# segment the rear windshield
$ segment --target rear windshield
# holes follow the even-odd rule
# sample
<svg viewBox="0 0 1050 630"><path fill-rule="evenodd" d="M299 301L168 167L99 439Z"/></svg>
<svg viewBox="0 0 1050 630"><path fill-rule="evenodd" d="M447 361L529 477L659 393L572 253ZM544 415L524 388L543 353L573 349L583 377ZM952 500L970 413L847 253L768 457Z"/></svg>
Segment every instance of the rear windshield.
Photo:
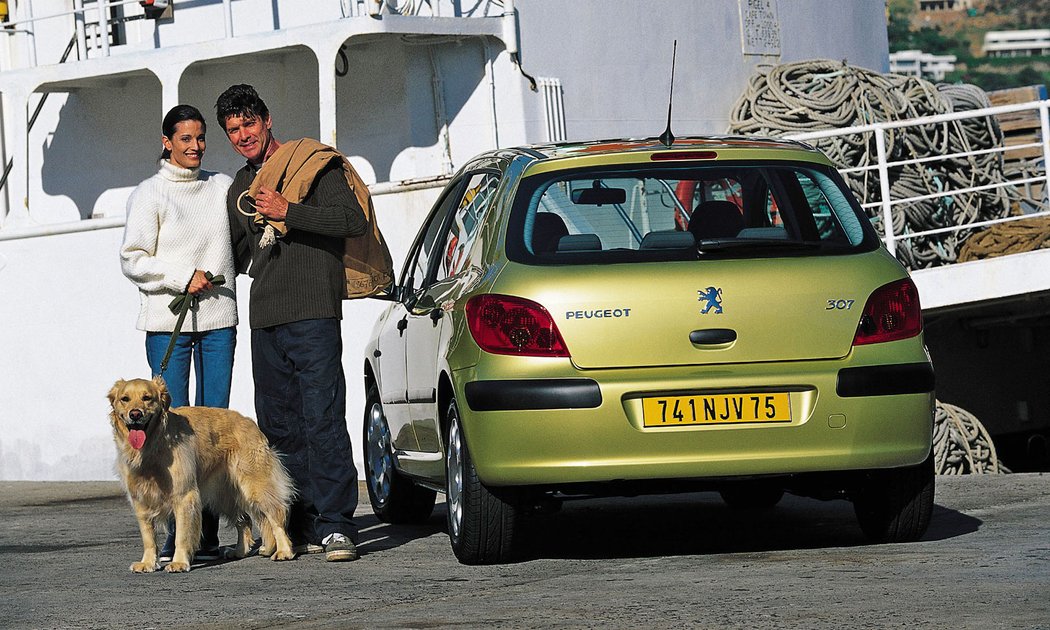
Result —
<svg viewBox="0 0 1050 630"><path fill-rule="evenodd" d="M877 235L835 170L810 164L722 163L715 165L666 167L649 165L556 172L527 177L520 186L510 224L507 242L510 259L534 263L561 263L630 260L809 255L831 255L870 250L878 247Z"/></svg>

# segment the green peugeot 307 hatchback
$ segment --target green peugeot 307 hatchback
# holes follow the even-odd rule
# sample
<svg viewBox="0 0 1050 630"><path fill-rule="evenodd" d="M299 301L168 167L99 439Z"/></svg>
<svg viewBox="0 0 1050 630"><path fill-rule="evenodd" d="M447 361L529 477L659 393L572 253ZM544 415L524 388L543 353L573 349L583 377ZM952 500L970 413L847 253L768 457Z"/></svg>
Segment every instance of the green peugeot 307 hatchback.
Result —
<svg viewBox="0 0 1050 630"><path fill-rule="evenodd" d="M388 306L377 321L365 354L365 474L373 511L385 522L411 522L429 518L438 491L446 494L449 537L461 563L496 563L512 557L522 515L571 497L693 490L717 490L730 507L771 507L786 493L852 500L862 532L875 541L912 541L924 534L932 511L934 484L931 449L935 373L924 345L918 291L906 272L883 246L855 199L824 154L801 143L753 138L693 137L664 145L654 140L625 140L502 149L482 154L465 165L444 189L409 252Z"/></svg>

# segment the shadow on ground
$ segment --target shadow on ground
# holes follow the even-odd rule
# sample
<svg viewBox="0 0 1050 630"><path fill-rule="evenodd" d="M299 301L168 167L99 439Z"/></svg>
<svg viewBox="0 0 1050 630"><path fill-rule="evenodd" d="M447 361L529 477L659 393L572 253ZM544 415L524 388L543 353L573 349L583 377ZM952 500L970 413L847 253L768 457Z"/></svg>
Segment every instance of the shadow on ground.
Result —
<svg viewBox="0 0 1050 630"><path fill-rule="evenodd" d="M870 545L857 524L852 504L844 500L826 501L787 496L774 508L763 510L742 510L729 508L714 492L679 495L566 501L560 511L541 515L530 515L524 519L520 537L521 561L540 559L603 559L760 552L861 546ZM362 527L360 548L364 554L398 547L419 538L447 534L444 505L439 503L430 519L421 525L393 525L380 522L371 514L357 518ZM935 504L930 526L922 541L946 540L976 532L982 524L981 520Z"/></svg>

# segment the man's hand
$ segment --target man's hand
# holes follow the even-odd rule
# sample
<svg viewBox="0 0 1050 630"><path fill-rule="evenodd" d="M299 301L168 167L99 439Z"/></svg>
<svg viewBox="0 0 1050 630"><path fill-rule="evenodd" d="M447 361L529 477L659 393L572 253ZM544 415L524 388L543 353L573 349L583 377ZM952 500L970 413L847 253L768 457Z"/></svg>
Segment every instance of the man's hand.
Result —
<svg viewBox="0 0 1050 630"><path fill-rule="evenodd" d="M204 271L197 269L194 273L188 286L187 290L190 295L197 295L213 288L213 285L207 278Z"/></svg>
<svg viewBox="0 0 1050 630"><path fill-rule="evenodd" d="M278 191L261 186L254 199L256 210L265 217L272 220L283 221L286 219L289 202Z"/></svg>

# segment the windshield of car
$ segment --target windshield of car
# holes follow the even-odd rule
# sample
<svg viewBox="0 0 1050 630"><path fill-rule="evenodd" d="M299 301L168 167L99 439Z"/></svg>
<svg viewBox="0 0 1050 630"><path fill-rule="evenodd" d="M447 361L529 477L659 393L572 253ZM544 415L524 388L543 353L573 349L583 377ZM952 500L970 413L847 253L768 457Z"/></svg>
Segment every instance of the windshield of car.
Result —
<svg viewBox="0 0 1050 630"><path fill-rule="evenodd" d="M709 256L772 256L837 254L877 248L877 237L841 179L832 169L818 165L780 162L763 164L749 163L675 167L639 165L547 173L526 178L520 187L507 241L513 260L568 263L575 261L653 259L693 259Z"/></svg>

